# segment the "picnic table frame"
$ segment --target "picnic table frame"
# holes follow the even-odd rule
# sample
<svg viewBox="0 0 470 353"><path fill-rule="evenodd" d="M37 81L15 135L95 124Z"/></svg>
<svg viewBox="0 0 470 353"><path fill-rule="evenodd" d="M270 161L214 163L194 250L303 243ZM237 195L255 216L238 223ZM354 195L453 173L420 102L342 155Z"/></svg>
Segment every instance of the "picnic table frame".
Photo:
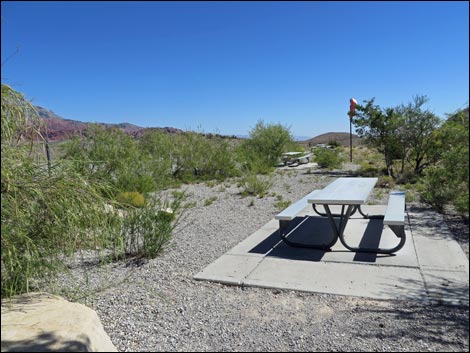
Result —
<svg viewBox="0 0 470 353"><path fill-rule="evenodd" d="M339 240L349 250L355 252L363 252L387 254L391 254L402 248L405 242L406 238L403 227L390 225L393 232L401 239L398 245L392 248L376 248L354 247L349 245L344 238L344 230L351 216L357 211L366 219L384 219L384 215L372 215L364 214L361 209L361 205L365 204L378 179L379 178L338 178L323 189L312 192L308 197L307 202L312 205L314 211L319 215L323 217L327 217L333 231L333 237L329 243L325 244L309 244L297 243L287 239L286 229L288 221L280 221L280 231L282 239L291 246L326 250L331 250L331 247ZM341 213L335 214L331 212L330 205L337 205L341 206ZM325 213L318 211L315 205L321 205L325 208ZM310 216L306 216L304 220L298 225L294 229L298 228ZM335 218L339 218L339 225L337 225Z"/></svg>

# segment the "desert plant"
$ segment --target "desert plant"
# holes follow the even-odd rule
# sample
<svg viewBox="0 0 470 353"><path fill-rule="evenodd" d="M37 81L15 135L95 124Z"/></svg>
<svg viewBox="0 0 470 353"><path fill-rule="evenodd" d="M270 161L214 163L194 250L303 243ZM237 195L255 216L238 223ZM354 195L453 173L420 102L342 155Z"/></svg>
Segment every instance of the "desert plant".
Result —
<svg viewBox="0 0 470 353"><path fill-rule="evenodd" d="M112 236L118 228L120 220L115 213L107 212L105 207L107 200L103 195L112 194L112 188L104 182L92 184L74 171L69 164L64 162L51 165L40 163L30 157L30 149L24 138L27 134L31 140L44 141L39 128L38 116L33 106L18 92L2 84L2 106L1 110L2 132L1 147L2 153L1 176L1 245L1 296L6 297L31 290L34 280L41 278L50 278L64 268L64 256L72 254L81 249L91 249L108 246L112 241Z"/></svg>
<svg viewBox="0 0 470 353"><path fill-rule="evenodd" d="M467 108L450 115L443 125L435 134L435 141L439 162L425 171L424 177L420 179L419 185L421 194L425 200L442 210L445 205L449 203L453 204L458 211L464 214L468 217L469 203L469 117L468 108Z"/></svg>
<svg viewBox="0 0 470 353"><path fill-rule="evenodd" d="M272 185L272 179L269 177L260 176L253 173L249 173L243 177L243 192L250 195L256 195L260 197L264 197L268 192Z"/></svg>
<svg viewBox="0 0 470 353"><path fill-rule="evenodd" d="M394 179L391 177L387 175L383 175L378 178L376 185L376 186L380 188L392 188L395 184Z"/></svg>
<svg viewBox="0 0 470 353"><path fill-rule="evenodd" d="M145 199L143 195L141 193L137 192L122 192L117 195L116 200L120 203L127 206L131 206L139 208L144 206L145 204Z"/></svg>
<svg viewBox="0 0 470 353"><path fill-rule="evenodd" d="M209 206L215 201L218 199L216 196L212 196L214 197L211 197L205 200L204 202L204 206Z"/></svg>
<svg viewBox="0 0 470 353"><path fill-rule="evenodd" d="M278 200L276 203L276 207L280 210L282 210L288 207L291 203L291 201L289 200Z"/></svg>
<svg viewBox="0 0 470 353"><path fill-rule="evenodd" d="M316 150L314 160L321 168L333 169L341 167L343 161L339 154L338 149L333 149L321 148Z"/></svg>
<svg viewBox="0 0 470 353"><path fill-rule="evenodd" d="M182 213L182 203L184 195L179 196L171 201L164 201L154 198L150 198L145 206L140 208L135 208L129 211L122 228L120 238L125 248L125 254L128 256L133 256L149 258L154 258L171 239L172 233L179 220Z"/></svg>
<svg viewBox="0 0 470 353"><path fill-rule="evenodd" d="M261 119L250 132L250 138L244 141L238 148L238 158L244 170L249 172L266 174L272 171L279 161L282 155L287 149L302 150L293 140L292 136L288 128L279 124L265 124Z"/></svg>

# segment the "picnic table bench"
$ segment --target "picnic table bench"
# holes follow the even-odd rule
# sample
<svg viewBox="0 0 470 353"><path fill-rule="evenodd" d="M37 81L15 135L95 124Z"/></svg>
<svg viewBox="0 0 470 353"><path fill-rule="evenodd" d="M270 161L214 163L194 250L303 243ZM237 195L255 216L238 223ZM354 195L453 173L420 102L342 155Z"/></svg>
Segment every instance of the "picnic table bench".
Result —
<svg viewBox="0 0 470 353"><path fill-rule="evenodd" d="M396 252L402 248L406 241L406 237L404 229L405 223L405 192L399 191L391 191L386 210L384 215L367 215L362 212L361 207L366 201L370 193L377 182L377 178L339 178L323 189L313 191L275 216L275 219L279 220L279 229L282 240L291 246L309 248L328 250L339 240L349 251L388 254ZM349 219L357 210L365 219L383 219L383 225L389 227L400 240L398 244L392 248L376 248L354 247L350 246L344 238L344 230ZM288 236L311 216L305 216L301 223L287 233L288 224L309 204L312 204L314 211L319 215L328 217L329 222L333 230L334 236L328 244L310 244L298 243L288 239ZM341 213L337 214L333 214L330 209L330 205L341 205ZM324 213L320 212L316 209L316 205L322 205L326 212ZM336 223L335 218L339 218L339 227Z"/></svg>

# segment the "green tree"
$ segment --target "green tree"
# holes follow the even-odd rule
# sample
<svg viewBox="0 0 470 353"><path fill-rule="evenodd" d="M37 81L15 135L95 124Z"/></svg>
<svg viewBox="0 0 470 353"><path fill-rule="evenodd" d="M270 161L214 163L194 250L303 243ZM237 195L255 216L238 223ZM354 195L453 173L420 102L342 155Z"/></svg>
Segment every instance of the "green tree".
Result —
<svg viewBox="0 0 470 353"><path fill-rule="evenodd" d="M366 142L375 147L384 157L387 170L389 176L395 177L393 167L393 160L398 159L402 157L401 141L397 132L401 122L401 117L395 108L389 108L383 109L374 103L375 97L368 101L364 101L365 105L356 105L356 113L352 119L359 137L365 138Z"/></svg>
<svg viewBox="0 0 470 353"><path fill-rule="evenodd" d="M403 172L405 159L412 165L414 173L418 175L422 174L423 170L427 167L434 164L437 160L437 156L435 146L434 133L440 125L440 119L434 114L428 110L423 110L422 106L429 100L425 97L420 95L414 97L412 102L407 105L402 105L396 108L400 121L396 131L402 146L402 168L401 172Z"/></svg>
<svg viewBox="0 0 470 353"><path fill-rule="evenodd" d="M442 210L445 205L450 202L455 206L457 210L468 216L469 208L469 109L467 108L448 116L448 118L439 130L434 134L433 138L437 155L439 159L437 163L426 170L425 175L422 181L423 187L423 195L426 200L438 208Z"/></svg>

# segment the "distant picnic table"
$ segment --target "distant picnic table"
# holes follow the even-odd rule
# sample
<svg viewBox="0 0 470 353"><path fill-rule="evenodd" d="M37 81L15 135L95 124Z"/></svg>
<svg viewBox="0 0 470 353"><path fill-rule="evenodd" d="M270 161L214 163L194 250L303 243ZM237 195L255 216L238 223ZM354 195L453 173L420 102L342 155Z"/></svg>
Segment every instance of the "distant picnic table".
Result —
<svg viewBox="0 0 470 353"><path fill-rule="evenodd" d="M301 152L287 152L282 155L282 160L284 164L284 165L303 164L308 163L313 155L311 153Z"/></svg>

